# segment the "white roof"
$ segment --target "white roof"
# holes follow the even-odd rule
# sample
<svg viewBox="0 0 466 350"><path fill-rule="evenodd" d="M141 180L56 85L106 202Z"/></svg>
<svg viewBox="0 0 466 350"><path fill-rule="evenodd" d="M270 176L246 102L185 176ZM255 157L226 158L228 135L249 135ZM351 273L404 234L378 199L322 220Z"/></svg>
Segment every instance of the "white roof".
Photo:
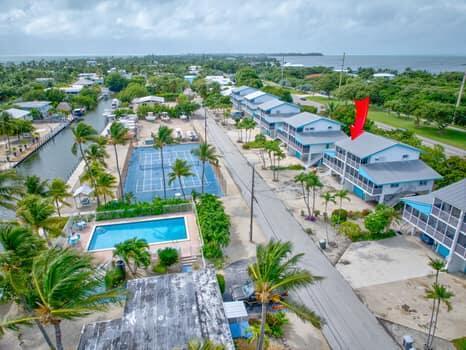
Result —
<svg viewBox="0 0 466 350"><path fill-rule="evenodd" d="M390 73L376 73L372 75L374 76L372 77L389 77L387 78L395 77L395 75Z"/></svg>
<svg viewBox="0 0 466 350"><path fill-rule="evenodd" d="M87 196L91 194L93 191L93 190L89 185L85 184L84 184L77 188L73 194L73 197L76 197L82 194Z"/></svg>
<svg viewBox="0 0 466 350"><path fill-rule="evenodd" d="M156 96L146 96L144 97L136 98L132 100L133 105L134 104L147 103L164 103L165 101L166 100L162 97Z"/></svg>
<svg viewBox="0 0 466 350"><path fill-rule="evenodd" d="M51 104L51 102L47 101L27 101L25 102L19 102L14 104L18 106L18 107L28 109L37 108L41 108L47 106Z"/></svg>
<svg viewBox="0 0 466 350"><path fill-rule="evenodd" d="M243 301L233 301L231 302L225 302L223 303L225 312L227 319L238 318L248 317L248 314Z"/></svg>
<svg viewBox="0 0 466 350"><path fill-rule="evenodd" d="M254 92L253 92L247 95L246 94L244 98L249 101L266 94L265 92L259 90Z"/></svg>
<svg viewBox="0 0 466 350"><path fill-rule="evenodd" d="M7 113L13 118L17 119L21 119L30 114L30 112L28 111L23 110L15 108L11 108L4 111Z"/></svg>

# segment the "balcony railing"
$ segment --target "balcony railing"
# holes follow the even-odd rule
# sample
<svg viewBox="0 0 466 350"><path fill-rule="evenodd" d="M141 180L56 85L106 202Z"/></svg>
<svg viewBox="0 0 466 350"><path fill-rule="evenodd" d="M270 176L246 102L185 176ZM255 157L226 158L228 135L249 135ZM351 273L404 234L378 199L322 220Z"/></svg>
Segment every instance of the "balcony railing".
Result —
<svg viewBox="0 0 466 350"><path fill-rule="evenodd" d="M403 218L410 223L416 226L420 229L426 231L427 227L427 222L423 220L422 220L420 216L413 215L411 211L409 209L405 209L403 213Z"/></svg>
<svg viewBox="0 0 466 350"><path fill-rule="evenodd" d="M323 163L325 165L331 169L335 171L340 174L344 173L343 172L343 169L336 164L328 155L324 154Z"/></svg>
<svg viewBox="0 0 466 350"><path fill-rule="evenodd" d="M432 215L436 216L436 217L441 219L445 222L452 226L456 229L457 226L459 222L459 218L457 218L451 215L451 213L445 211L433 205L432 210ZM464 223L463 226L466 226Z"/></svg>
<svg viewBox="0 0 466 350"><path fill-rule="evenodd" d="M459 244L457 244L455 248L455 252L460 255L463 259L466 259L466 248L462 246Z"/></svg>
<svg viewBox="0 0 466 350"><path fill-rule="evenodd" d="M368 192L373 195L376 194L381 194L382 192L382 188L378 187L380 188L375 187L375 185L366 183L360 179L361 178L355 176L348 173L345 176L347 179L355 184Z"/></svg>

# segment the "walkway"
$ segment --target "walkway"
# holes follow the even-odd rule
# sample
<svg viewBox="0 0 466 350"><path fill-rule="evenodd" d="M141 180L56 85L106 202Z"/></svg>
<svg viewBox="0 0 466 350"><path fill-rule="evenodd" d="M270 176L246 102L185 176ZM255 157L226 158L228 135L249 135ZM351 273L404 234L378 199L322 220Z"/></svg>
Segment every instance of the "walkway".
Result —
<svg viewBox="0 0 466 350"><path fill-rule="evenodd" d="M286 240L292 242L296 253L305 253L301 266L314 273L326 277L323 281L310 287L304 288L295 294L305 305L314 310L325 319L323 332L332 349L347 350L398 349L398 347L370 311L359 300L349 285L319 250L313 242L303 231L301 227L285 207L282 202L261 178L256 177L256 194L255 219L268 239ZM216 146L218 151L223 157L225 165L239 188L245 200L249 203L250 193L250 182L251 168L245 159L220 127L213 120L209 118L207 140Z"/></svg>

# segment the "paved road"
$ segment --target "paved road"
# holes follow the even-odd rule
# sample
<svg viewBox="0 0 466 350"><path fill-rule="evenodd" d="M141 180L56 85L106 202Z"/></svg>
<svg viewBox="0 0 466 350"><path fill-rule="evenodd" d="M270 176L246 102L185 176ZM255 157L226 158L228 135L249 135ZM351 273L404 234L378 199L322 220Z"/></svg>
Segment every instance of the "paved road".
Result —
<svg viewBox="0 0 466 350"><path fill-rule="evenodd" d="M296 294L299 299L325 319L326 323L323 328L323 332L332 349L345 350L371 350L400 349L379 323L372 313L361 303L349 285L321 252L286 208L282 202L259 176L256 180L256 195L255 218L268 239L273 239L287 240L292 242L296 253L301 252L305 253L301 266L317 275L325 277L323 281L309 287L299 290ZM218 151L222 155L227 168L248 203L250 198L250 185L251 169L246 160L224 132L213 120L209 118L208 127L208 140L216 146Z"/></svg>
<svg viewBox="0 0 466 350"><path fill-rule="evenodd" d="M445 151L446 155L451 156L466 156L466 150L443 143L433 140L419 135L415 135L420 139L424 145L432 147L437 144L443 146ZM324 104L319 103L314 101L304 100L299 99L303 95L297 95L293 94L292 97L294 103L302 105L314 106L320 111L325 107ZM375 124L379 127L385 130L391 130L396 128L380 122L375 121ZM459 128L451 127L452 128L461 131L465 131Z"/></svg>

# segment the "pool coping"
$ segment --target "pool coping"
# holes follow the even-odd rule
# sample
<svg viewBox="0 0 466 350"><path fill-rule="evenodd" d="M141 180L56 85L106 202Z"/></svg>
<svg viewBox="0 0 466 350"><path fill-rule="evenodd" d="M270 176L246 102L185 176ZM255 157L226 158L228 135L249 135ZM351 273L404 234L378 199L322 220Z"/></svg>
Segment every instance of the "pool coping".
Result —
<svg viewBox="0 0 466 350"><path fill-rule="evenodd" d="M93 227L84 251L88 253L95 253L100 252L111 251L115 250L115 247L101 249L89 250L89 246L93 239L96 228L100 226L116 225L121 224L133 223L150 221L154 221L170 219L179 218L183 218L184 223L187 237L185 239L173 240L166 241L155 243L148 243L149 247L159 245L163 245L169 243L175 243L189 241L191 240L191 236L189 230L189 226L187 220L187 215L172 215L157 219L153 217L145 219L137 218L133 218L138 220L127 220L117 221L105 224L95 224ZM149 248L150 254L151 252Z"/></svg>

